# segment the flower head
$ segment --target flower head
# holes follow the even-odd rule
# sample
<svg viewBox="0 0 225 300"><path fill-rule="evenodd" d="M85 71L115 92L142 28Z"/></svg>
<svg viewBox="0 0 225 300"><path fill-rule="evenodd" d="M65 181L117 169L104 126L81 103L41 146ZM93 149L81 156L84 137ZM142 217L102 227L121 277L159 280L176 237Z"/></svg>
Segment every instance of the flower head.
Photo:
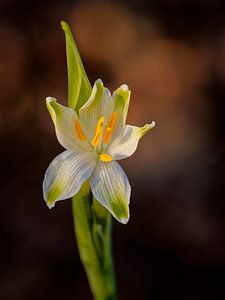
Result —
<svg viewBox="0 0 225 300"><path fill-rule="evenodd" d="M48 109L54 123L57 137L59 142L66 150L57 156L50 164L45 174L43 185L43 190L44 198L49 208L53 207L56 201L63 200L71 197L78 193L84 182L88 180L94 197L119 221L124 224L128 222L129 218L129 204L131 188L126 175L120 166L116 161L131 156L135 151L139 141L142 136L155 126L155 122L139 127L125 125L130 98L130 91L127 85L122 85L111 95L108 89L104 87L101 80L97 80L94 85L90 98L80 109L78 114L72 109L58 104L55 98L49 97L46 100Z"/></svg>

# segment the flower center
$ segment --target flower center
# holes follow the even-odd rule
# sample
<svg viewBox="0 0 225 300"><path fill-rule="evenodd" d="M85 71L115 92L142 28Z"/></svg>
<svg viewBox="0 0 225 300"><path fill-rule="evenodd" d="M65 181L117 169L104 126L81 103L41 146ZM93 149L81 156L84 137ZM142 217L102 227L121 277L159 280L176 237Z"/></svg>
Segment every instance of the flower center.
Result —
<svg viewBox="0 0 225 300"><path fill-rule="evenodd" d="M117 112L113 112L105 128L104 135L103 134L103 130L104 124L104 116L101 116L98 121L95 129L94 136L91 142L91 146L98 147L101 141L102 135L104 136L103 137L104 144L107 145L110 141L115 128L118 113ZM85 141L86 137L81 127L80 122L77 120L74 122L76 131L78 136L81 141ZM108 162L112 161L112 156L108 154L104 153L99 154L99 159L104 162ZM95 147L95 151L97 150Z"/></svg>

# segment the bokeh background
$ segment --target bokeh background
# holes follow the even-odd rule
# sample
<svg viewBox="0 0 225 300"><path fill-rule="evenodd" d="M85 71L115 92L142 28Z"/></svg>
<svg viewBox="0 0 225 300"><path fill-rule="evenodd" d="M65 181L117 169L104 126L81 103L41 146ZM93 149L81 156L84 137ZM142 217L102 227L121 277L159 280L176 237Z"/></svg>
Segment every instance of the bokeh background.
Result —
<svg viewBox="0 0 225 300"><path fill-rule="evenodd" d="M72 299L85 300L91 298L85 275L80 262L74 238L70 201L59 202L51 212L46 206L42 197L42 182L44 173L49 163L62 149L56 139L52 123L45 106L45 97L50 95L58 98L60 102L66 104L67 92L67 78L64 35L58 22L63 19L69 22L76 37L83 60L92 83L98 78L102 78L106 86L113 90L123 83L127 83L133 91L128 122L140 126L155 119L157 126L142 141L134 157L121 162L132 184L131 221L125 226L114 221L114 244L115 262L120 299L182 300L225 299L225 204L224 169L225 55L225 0L162 0L100 1L46 0L33 1L23 0L0 0L0 164L1 176L0 201L0 300Z"/></svg>

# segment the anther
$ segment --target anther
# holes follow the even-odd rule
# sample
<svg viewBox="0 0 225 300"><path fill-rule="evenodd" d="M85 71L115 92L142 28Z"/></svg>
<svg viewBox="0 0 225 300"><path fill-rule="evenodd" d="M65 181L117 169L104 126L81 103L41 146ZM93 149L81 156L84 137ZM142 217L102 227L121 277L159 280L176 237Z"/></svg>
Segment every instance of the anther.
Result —
<svg viewBox="0 0 225 300"><path fill-rule="evenodd" d="M104 135L104 143L107 144L108 144L112 136L114 128L115 128L117 117L118 113L117 112L113 112L113 113L110 118L106 127L106 129Z"/></svg>
<svg viewBox="0 0 225 300"><path fill-rule="evenodd" d="M85 141L86 140L86 136L84 134L80 124L78 120L75 120L74 122L76 130L78 136L81 141Z"/></svg>
<svg viewBox="0 0 225 300"><path fill-rule="evenodd" d="M103 116L98 120L95 130L95 134L92 140L91 144L94 146L98 146L100 142L102 134L102 130L104 123L104 116Z"/></svg>
<svg viewBox="0 0 225 300"><path fill-rule="evenodd" d="M100 154L99 159L104 162L108 162L112 161L112 156L109 155L105 153L101 153L103 154Z"/></svg>

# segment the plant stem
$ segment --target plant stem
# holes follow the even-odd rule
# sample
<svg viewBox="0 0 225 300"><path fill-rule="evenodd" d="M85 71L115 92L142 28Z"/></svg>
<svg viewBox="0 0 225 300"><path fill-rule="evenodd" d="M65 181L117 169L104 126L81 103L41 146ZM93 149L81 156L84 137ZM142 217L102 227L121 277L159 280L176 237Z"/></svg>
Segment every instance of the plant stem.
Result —
<svg viewBox="0 0 225 300"><path fill-rule="evenodd" d="M116 300L117 298L116 288L113 265L111 247L112 220L110 215L106 209L99 204L96 200L92 198L89 188L88 189L87 185L82 187L81 191L77 195L73 197L72 202L74 225L75 231L80 257L86 272L91 290L95 300Z"/></svg>

